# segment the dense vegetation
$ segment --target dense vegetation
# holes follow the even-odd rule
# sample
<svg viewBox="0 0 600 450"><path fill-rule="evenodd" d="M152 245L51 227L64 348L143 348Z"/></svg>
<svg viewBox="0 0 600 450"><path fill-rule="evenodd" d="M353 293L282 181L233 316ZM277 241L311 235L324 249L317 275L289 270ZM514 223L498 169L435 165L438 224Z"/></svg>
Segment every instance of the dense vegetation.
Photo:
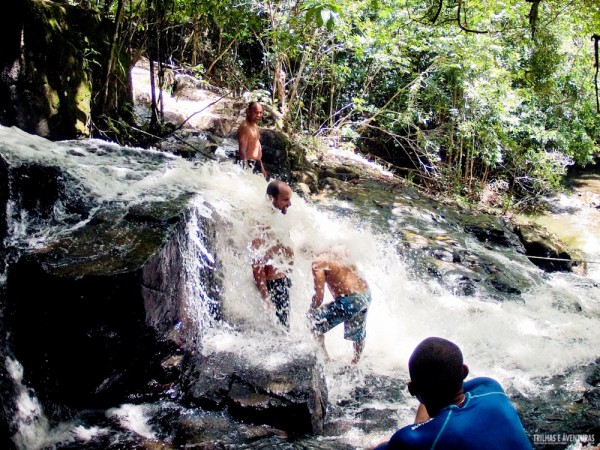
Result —
<svg viewBox="0 0 600 450"><path fill-rule="evenodd" d="M352 142L364 152L383 157L420 183L476 199L494 191L506 205L527 204L560 186L567 167L592 165L600 152L600 110L598 95L598 35L600 31L600 4L595 0L366 0L95 0L73 0L76 5L92 8L115 21L115 45L147 56L159 65L160 84L167 68L187 72L235 91L264 89L282 115L281 125L287 130Z"/></svg>

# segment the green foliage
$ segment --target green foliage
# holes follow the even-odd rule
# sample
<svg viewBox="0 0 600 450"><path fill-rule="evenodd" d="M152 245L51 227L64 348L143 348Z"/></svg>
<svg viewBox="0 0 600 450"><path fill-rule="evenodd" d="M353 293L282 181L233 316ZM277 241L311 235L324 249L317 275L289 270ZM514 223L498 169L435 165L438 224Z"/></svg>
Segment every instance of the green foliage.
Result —
<svg viewBox="0 0 600 450"><path fill-rule="evenodd" d="M163 2L124 0L129 22L135 23L137 42L146 42L143 37L153 22L144 19L144 9L160 7L162 58L234 89L268 89L290 128L319 135L333 133L408 170L412 177L431 186L453 186L460 194L475 198L489 180L500 180L511 188L506 198L516 202L558 189L568 164L586 165L595 163L600 151L600 116L596 108L592 34L600 34L600 4L595 0L526 2L522 0L265 0L167 0ZM104 12L115 15L117 0Z"/></svg>
<svg viewBox="0 0 600 450"><path fill-rule="evenodd" d="M341 6L333 3L313 2L307 2L303 5L306 10L306 22L309 23L315 21L318 27L326 27L328 31L332 31L334 27L340 20Z"/></svg>
<svg viewBox="0 0 600 450"><path fill-rule="evenodd" d="M364 2L348 13L355 14L350 18L336 63L337 86L347 97L340 96L340 106L351 105L353 114L344 114L344 127L352 123L365 139L363 145L370 151L379 150L379 154L420 172L424 181L446 187L450 181L475 196L489 177L509 180L515 195L533 197L559 187L567 165L575 163L581 165L593 163L599 154L600 131L591 76L593 60L589 38L591 17L598 23L599 7L588 2L585 11L580 6L546 2L539 8L534 34L531 23L527 21L529 5L515 2L463 2L463 15L459 17L457 6L448 2L427 4L406 2Z"/></svg>

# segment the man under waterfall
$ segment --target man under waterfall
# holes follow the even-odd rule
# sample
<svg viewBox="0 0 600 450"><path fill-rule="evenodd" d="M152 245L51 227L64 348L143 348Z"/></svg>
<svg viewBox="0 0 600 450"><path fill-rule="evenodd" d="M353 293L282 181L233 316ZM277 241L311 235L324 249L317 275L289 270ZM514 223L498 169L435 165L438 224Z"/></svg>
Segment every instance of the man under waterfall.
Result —
<svg viewBox="0 0 600 450"><path fill-rule="evenodd" d="M259 228L259 235L252 240L251 247L255 254L252 264L253 276L265 307L270 314L274 313L280 323L287 331L290 327L289 318L290 305L289 298L289 290L291 283L289 276L293 262L293 250L272 236L270 227L262 224ZM287 184L279 180L273 180L267 187L267 195L275 209L285 215L291 204L292 189Z"/></svg>
<svg viewBox="0 0 600 450"><path fill-rule="evenodd" d="M366 334L366 319L371 300L371 296L368 284L358 273L356 266L347 260L348 255L345 249L337 249L322 253L312 262L312 269L314 285L314 294L308 315L312 325L312 331L324 354L326 360L330 360L324 343L324 334L339 324L344 323L344 338L353 342L353 354L352 364L357 364L363 351ZM325 285L333 295L334 301L323 305Z"/></svg>
<svg viewBox="0 0 600 450"><path fill-rule="evenodd" d="M516 410L498 382L490 378L480 377L464 382L469 372L468 368L463 362L463 356L457 345L445 339L437 337L430 337L421 342L414 350L409 360L410 381L407 390L420 401L414 424L399 429L388 442L378 445L375 450L426 449L436 448L450 450L531 450L532 448Z"/></svg>

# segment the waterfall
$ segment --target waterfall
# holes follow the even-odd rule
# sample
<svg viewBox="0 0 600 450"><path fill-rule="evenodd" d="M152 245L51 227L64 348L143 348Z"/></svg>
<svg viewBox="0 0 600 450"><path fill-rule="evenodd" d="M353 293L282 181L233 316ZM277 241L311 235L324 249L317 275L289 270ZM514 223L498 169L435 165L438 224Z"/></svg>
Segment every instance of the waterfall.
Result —
<svg viewBox="0 0 600 450"><path fill-rule="evenodd" d="M184 298L195 299L184 304L190 322L185 328L203 330L186 342L242 350L267 365L281 356L265 354L265 349L282 334L274 323L267 318L252 276L249 244L255 224L266 223L295 249L291 294L291 337L303 350L315 348L306 317L312 295L311 252L343 244L372 289L373 301L367 321L367 337L363 358L357 367L350 368L351 344L344 340L341 326L326 334L326 345L333 361L325 367L331 405L348 404L357 388L373 389L372 380L399 384L391 387L401 390L408 377L407 361L416 344L427 336L442 336L460 344L472 376L492 376L508 389L513 388L525 395L543 395L545 387L539 380L594 361L600 344L600 287L586 278L566 273L544 276L545 282L522 294L521 301L499 303L480 292L470 297L454 295L433 278L415 278L397 238L364 220L347 201L328 199L327 204L306 200L295 194L287 214L274 213L265 194L266 180L244 171L230 162L194 162L153 150L132 149L98 141L52 143L15 130L1 130L5 149L12 146L11 158L24 161L46 159L77 174L72 192L92 198L92 209L84 210L65 199L57 199L43 218L37 218L13 201L8 203L6 247L27 250L37 248L87 224L103 204L117 201L131 208L149 201L187 193L194 197L183 231L174 245L181 250ZM82 425L76 421L50 426L34 393L26 387L19 361L4 359L19 397L13 415L18 430L14 440L19 450L33 450L67 442L84 442L108 434L107 423ZM372 398L367 405L354 405L348 408L395 408L394 422L386 432L366 432L350 426L331 439L354 448L365 448L389 437L395 427L411 422L416 401L403 392L394 398ZM130 421L120 419L120 426L145 439L157 439L157 434L146 420L154 409L142 406L107 410L105 418L131 417ZM581 382L576 379L568 389L581 389ZM59 218L70 218L59 228ZM399 209L397 218L407 212Z"/></svg>
<svg viewBox="0 0 600 450"><path fill-rule="evenodd" d="M19 362L11 358L7 357L5 361L6 368L13 381L16 388L16 409L14 413L13 423L13 427L17 430L15 442L19 449L41 449L50 429L48 421L43 412L41 405L35 396L23 383L23 368Z"/></svg>

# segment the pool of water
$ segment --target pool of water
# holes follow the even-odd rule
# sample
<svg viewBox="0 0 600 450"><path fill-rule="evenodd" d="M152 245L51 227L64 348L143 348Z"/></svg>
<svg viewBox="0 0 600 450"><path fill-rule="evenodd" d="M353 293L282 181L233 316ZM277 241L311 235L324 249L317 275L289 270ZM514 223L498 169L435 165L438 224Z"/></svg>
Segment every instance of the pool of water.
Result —
<svg viewBox="0 0 600 450"><path fill-rule="evenodd" d="M573 249L581 251L588 268L587 275L596 281L600 281L600 174L589 173L578 175L569 181L573 192L566 194L562 194L550 200L551 212L539 215L523 216L526 218L544 227L550 232L554 234L568 246Z"/></svg>

